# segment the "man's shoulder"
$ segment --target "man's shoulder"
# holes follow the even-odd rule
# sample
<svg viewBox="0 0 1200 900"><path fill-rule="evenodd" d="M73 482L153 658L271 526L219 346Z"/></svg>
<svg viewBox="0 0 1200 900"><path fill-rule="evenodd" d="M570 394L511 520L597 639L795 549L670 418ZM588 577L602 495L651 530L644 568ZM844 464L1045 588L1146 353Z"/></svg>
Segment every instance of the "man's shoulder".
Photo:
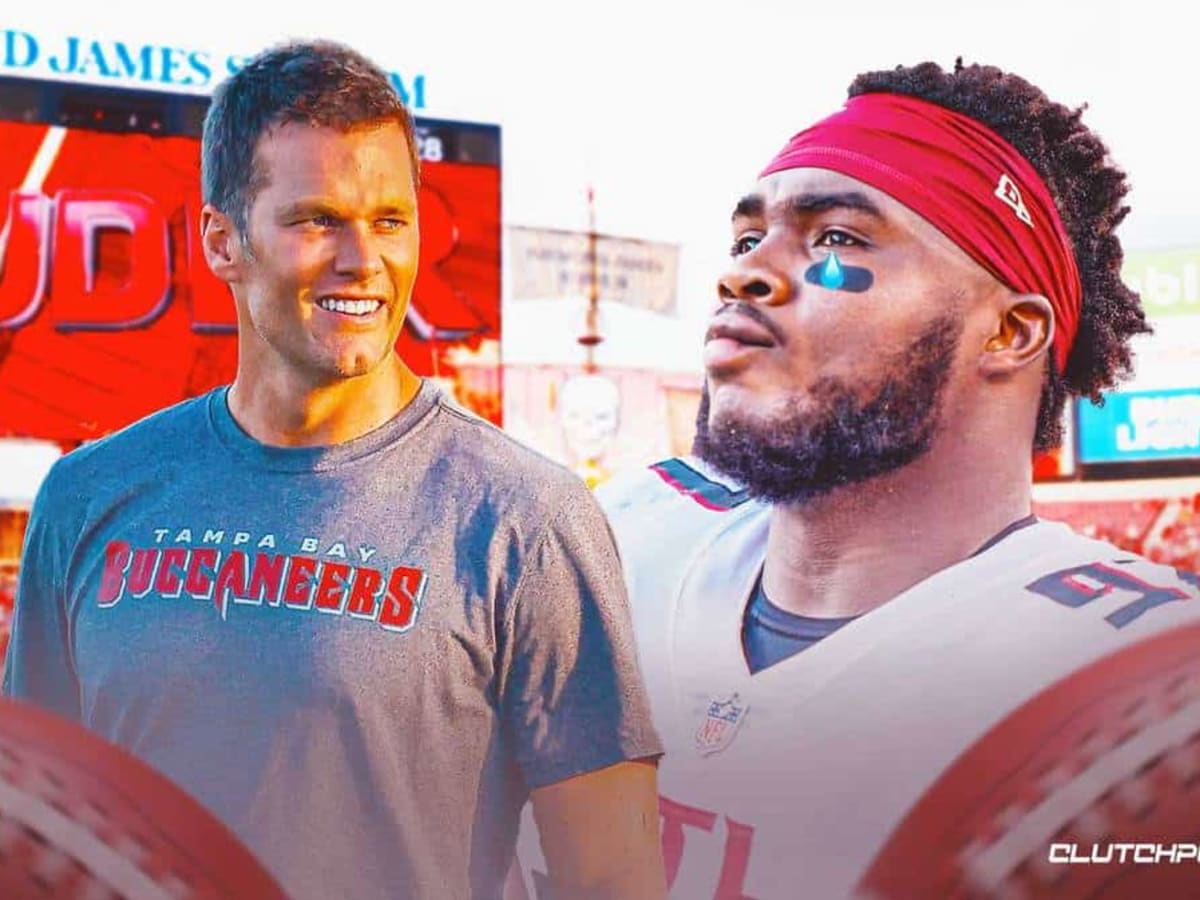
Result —
<svg viewBox="0 0 1200 900"><path fill-rule="evenodd" d="M769 506L751 498L745 489L690 457L673 457L616 477L597 488L597 498L612 527L629 578L634 582L646 579L671 581L687 569L698 552L707 547L721 547L721 557L738 542L729 540L749 529L757 533L756 523L769 513Z"/></svg>
<svg viewBox="0 0 1200 900"><path fill-rule="evenodd" d="M1069 637L1083 641L1093 640L1097 633L1124 640L1179 622L1200 618L1200 578L1195 573L1153 561L1116 545L1079 534L1064 523L1041 521L1003 541L980 556L976 564L961 568L963 585L986 585L995 611L1013 611L1012 601L1019 596L1022 608L1041 611L1040 628L1049 633L1057 622Z"/></svg>
<svg viewBox="0 0 1200 900"><path fill-rule="evenodd" d="M1001 541L981 556L989 567L1002 571L1029 571L1023 565L1019 570L1017 564L1023 561L1034 569L1044 572L1046 577L1065 572L1075 573L1085 580L1089 573L1126 573L1129 578L1147 578L1170 581L1182 579L1183 584L1195 586L1196 575L1153 560L1112 543L1079 533L1065 523L1039 519L1032 527L1016 532L1014 540Z"/></svg>
<svg viewBox="0 0 1200 900"><path fill-rule="evenodd" d="M665 516L711 526L725 520L729 515L762 508L743 487L712 469L695 457L671 457L633 471L616 476L598 487L596 493L601 506L614 522L628 520L635 522L644 518Z"/></svg>
<svg viewBox="0 0 1200 900"><path fill-rule="evenodd" d="M101 438L84 444L72 450L57 461L47 477L47 482L54 483L67 479L91 478L128 471L131 466L141 467L151 460L164 460L194 444L209 396L205 394L185 400L153 413Z"/></svg>
<svg viewBox="0 0 1200 900"><path fill-rule="evenodd" d="M443 394L437 398L437 414L431 422L441 465L448 467L451 481L477 480L490 497L508 495L514 499L523 498L540 506L542 502L553 503L565 496L591 495L582 479L568 468L512 436L494 424L457 404Z"/></svg>

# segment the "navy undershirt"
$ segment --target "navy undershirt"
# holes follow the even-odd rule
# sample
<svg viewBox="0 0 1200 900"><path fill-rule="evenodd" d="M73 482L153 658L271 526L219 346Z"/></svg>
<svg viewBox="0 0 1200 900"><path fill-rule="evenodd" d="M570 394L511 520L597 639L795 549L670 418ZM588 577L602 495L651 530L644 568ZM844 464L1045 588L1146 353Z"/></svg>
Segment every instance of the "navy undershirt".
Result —
<svg viewBox="0 0 1200 900"><path fill-rule="evenodd" d="M753 595L745 611L742 630L742 639L745 656L752 675L811 646L854 620L857 616L834 618L803 616L786 611L773 604L763 590L761 574L756 581ZM994 546L1009 535L1036 522L1036 516L1029 515L1012 523L986 542L970 556L975 556Z"/></svg>
<svg viewBox="0 0 1200 900"><path fill-rule="evenodd" d="M792 656L831 634L858 617L832 618L803 616L786 611L772 604L762 588L761 575L745 613L743 625L743 645L747 662L752 674Z"/></svg>

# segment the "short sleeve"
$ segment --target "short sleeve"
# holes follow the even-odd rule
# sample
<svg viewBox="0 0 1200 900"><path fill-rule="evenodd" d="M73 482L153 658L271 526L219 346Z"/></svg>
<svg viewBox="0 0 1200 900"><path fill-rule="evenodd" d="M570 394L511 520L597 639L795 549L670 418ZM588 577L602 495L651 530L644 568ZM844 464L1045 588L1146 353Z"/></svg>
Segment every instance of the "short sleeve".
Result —
<svg viewBox="0 0 1200 900"><path fill-rule="evenodd" d="M523 565L510 606L501 667L501 707L517 761L529 789L624 761L661 755L662 749L650 718L649 705L638 664L627 595L612 534L594 498L581 483L544 527Z"/></svg>
<svg viewBox="0 0 1200 900"><path fill-rule="evenodd" d="M78 721L81 715L78 683L70 650L67 622L65 580L67 554L56 538L65 525L53 510L53 469L39 490L27 524L4 674L3 691L6 696L32 703L60 715Z"/></svg>

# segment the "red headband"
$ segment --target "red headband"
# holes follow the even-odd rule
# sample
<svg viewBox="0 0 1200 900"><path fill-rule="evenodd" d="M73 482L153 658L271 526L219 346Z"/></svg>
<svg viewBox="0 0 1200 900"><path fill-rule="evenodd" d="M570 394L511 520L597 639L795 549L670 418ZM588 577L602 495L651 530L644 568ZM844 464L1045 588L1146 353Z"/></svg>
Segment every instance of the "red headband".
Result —
<svg viewBox="0 0 1200 900"><path fill-rule="evenodd" d="M880 189L926 219L993 276L1016 292L1045 295L1056 317L1053 346L1058 372L1064 369L1077 330L1082 292L1076 261L1053 199L1032 166L1009 144L976 120L922 100L894 94L868 93L850 99L844 109L794 136L759 176L791 168L812 167L837 171Z"/></svg>

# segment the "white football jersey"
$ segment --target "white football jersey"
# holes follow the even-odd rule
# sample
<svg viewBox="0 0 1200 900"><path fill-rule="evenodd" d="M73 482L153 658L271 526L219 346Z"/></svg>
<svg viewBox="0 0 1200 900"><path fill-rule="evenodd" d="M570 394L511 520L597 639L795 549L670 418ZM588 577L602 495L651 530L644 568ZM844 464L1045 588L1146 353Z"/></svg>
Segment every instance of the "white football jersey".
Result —
<svg viewBox="0 0 1200 900"><path fill-rule="evenodd" d="M1040 522L1014 530L989 548L926 579L799 653L751 675L742 650L742 621L764 561L770 507L748 499L690 460L675 459L606 486L597 492L613 526L628 578L640 659L666 753L659 770L664 856L673 900L733 900L848 896L902 817L958 756L1019 705L1070 672L1126 644L1200 616L1198 579L1079 535L1060 523ZM526 884L541 865L531 827L520 844Z"/></svg>

